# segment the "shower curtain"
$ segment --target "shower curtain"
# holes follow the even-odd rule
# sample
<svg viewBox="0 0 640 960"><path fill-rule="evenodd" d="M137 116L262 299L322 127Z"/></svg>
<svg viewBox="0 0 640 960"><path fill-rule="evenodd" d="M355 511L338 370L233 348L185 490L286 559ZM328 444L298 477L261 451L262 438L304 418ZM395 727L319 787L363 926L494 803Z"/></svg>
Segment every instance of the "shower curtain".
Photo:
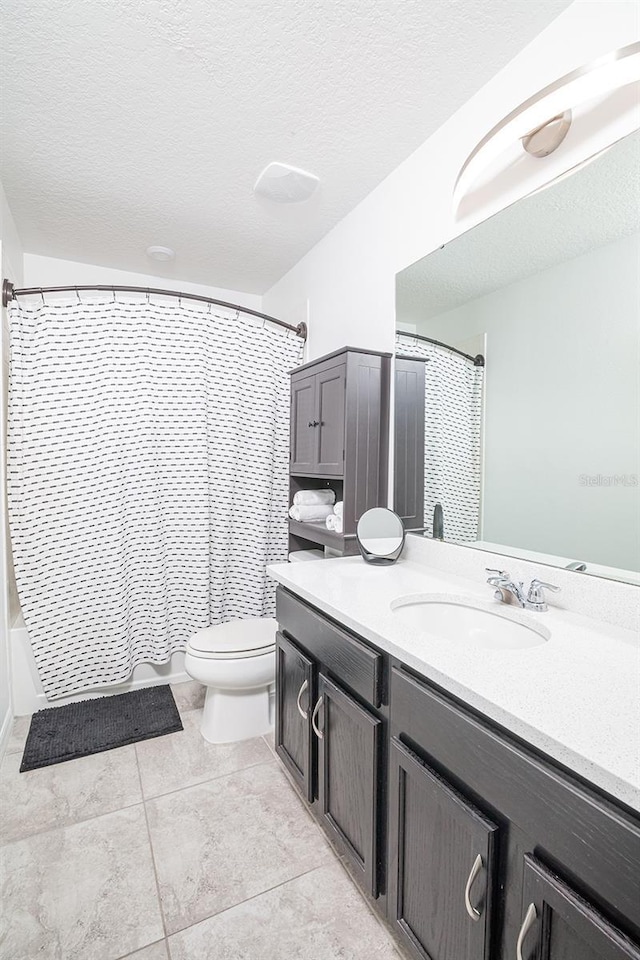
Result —
<svg viewBox="0 0 640 960"><path fill-rule="evenodd" d="M274 615L274 590L266 578L265 565L287 557L289 370L301 361L302 343L293 333L178 302L58 300L29 307L15 302L10 309L11 373L9 407L8 495L14 562L21 605L43 687L49 699L125 680L139 662L165 663L198 629L233 618Z"/></svg>
<svg viewBox="0 0 640 960"><path fill-rule="evenodd" d="M430 530L436 502L443 507L445 540L472 543L479 538L480 525L482 453L482 410L484 367L474 365L472 360L409 336L396 334L396 353L425 358L425 477L424 518L425 526Z"/></svg>

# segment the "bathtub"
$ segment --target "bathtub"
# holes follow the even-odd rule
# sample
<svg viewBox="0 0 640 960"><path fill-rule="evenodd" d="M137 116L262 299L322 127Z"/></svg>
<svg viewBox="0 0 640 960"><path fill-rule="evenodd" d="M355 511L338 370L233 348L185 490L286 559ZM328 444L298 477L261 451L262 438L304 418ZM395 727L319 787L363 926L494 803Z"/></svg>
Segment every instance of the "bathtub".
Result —
<svg viewBox="0 0 640 960"><path fill-rule="evenodd" d="M19 716L29 715L43 708L109 695L127 692L141 687L185 681L189 679L184 669L185 653L181 652L175 653L169 662L162 664L143 663L135 667L129 679L123 683L86 690L80 693L51 701L47 700L40 682L27 630L20 614L10 630L10 652L12 699L14 715Z"/></svg>

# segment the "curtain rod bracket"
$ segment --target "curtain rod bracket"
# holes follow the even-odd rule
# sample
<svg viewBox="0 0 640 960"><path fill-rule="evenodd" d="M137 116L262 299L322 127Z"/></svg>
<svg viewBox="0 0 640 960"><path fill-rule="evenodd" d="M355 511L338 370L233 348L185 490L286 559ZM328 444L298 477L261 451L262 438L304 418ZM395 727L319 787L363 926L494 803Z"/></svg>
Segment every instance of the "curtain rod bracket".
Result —
<svg viewBox="0 0 640 960"><path fill-rule="evenodd" d="M8 307L10 302L14 299L14 284L8 279L3 279L2 296L2 303L4 308Z"/></svg>
<svg viewBox="0 0 640 960"><path fill-rule="evenodd" d="M297 336L306 341L308 334L308 328L306 322L302 321L297 326L295 330Z"/></svg>

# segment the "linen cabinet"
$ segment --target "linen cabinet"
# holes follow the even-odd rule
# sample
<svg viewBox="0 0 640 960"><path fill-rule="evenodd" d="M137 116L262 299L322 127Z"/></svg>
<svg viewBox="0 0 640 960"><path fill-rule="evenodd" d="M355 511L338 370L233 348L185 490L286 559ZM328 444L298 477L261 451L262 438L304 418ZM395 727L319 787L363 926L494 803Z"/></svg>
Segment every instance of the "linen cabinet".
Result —
<svg viewBox="0 0 640 960"><path fill-rule="evenodd" d="M355 531L358 518L371 507L386 505L388 484L388 434L390 355L346 347L295 369L291 374L290 503L298 490L331 488L344 506L342 535L329 531L323 523L305 523L289 520L290 550L308 549L323 545L345 554L356 553Z"/></svg>

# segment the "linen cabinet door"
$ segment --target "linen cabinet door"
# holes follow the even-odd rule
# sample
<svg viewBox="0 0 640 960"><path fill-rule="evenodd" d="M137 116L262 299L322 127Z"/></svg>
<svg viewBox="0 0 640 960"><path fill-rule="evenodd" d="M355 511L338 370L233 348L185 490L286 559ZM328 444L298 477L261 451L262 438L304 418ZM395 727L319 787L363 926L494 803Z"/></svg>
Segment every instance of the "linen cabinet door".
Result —
<svg viewBox="0 0 640 960"><path fill-rule="evenodd" d="M394 738L391 744L389 793L390 797L389 848L389 906L392 922L412 956L425 960L493 960L491 950L493 893L497 870L497 826L464 799L400 741Z"/></svg>
<svg viewBox="0 0 640 960"><path fill-rule="evenodd" d="M319 818L340 848L349 859L364 888L375 897L378 893L377 861L378 855L378 808L379 774L382 722L322 674L318 686L318 699L313 717L314 729L318 738Z"/></svg>
<svg viewBox="0 0 640 960"><path fill-rule="evenodd" d="M290 472L301 474L310 474L315 472L319 421L316 415L316 378L314 374L303 378L292 378L291 385L290 459Z"/></svg>
<svg viewBox="0 0 640 960"><path fill-rule="evenodd" d="M342 475L344 471L345 410L346 368L344 364L316 374L317 408L317 452L316 473L323 475Z"/></svg>
<svg viewBox="0 0 640 960"><path fill-rule="evenodd" d="M314 745L311 733L311 711L315 689L315 663L282 634L278 632L276 640L276 709L275 740L276 752L286 766L302 794L310 803L313 799L314 779Z"/></svg>
<svg viewBox="0 0 640 960"><path fill-rule="evenodd" d="M524 866L523 903L522 924L519 931L516 948L517 960L640 960L640 945L633 943L604 917L594 906L581 897L533 856L526 855Z"/></svg>

